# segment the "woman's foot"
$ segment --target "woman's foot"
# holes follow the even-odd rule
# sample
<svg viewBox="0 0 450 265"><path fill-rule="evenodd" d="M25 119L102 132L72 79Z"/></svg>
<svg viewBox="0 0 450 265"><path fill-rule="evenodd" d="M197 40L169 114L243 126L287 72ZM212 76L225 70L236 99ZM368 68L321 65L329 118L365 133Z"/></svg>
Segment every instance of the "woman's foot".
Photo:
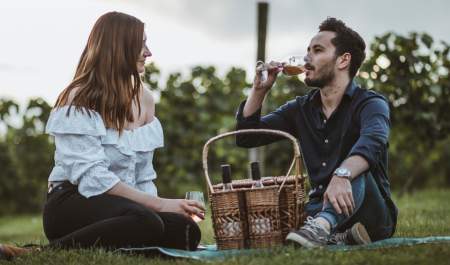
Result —
<svg viewBox="0 0 450 265"><path fill-rule="evenodd" d="M18 256L29 253L33 251L33 248L20 247L4 244L0 244L0 260L3 259L10 260Z"/></svg>

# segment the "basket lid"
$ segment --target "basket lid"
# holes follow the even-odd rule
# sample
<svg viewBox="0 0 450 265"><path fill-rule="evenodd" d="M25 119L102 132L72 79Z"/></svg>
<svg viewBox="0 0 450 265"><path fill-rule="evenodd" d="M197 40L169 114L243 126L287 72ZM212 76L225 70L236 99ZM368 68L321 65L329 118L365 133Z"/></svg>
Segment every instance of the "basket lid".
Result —
<svg viewBox="0 0 450 265"><path fill-rule="evenodd" d="M260 178L262 181L264 186L280 185L286 177L284 176L268 176ZM232 183L233 189L237 189L250 188L252 187L254 181L251 179L236 179L238 180L233 180ZM286 180L285 185L288 185L295 184L295 176L288 176ZM217 191L222 189L224 184L221 183L213 185L214 190ZM299 176L298 179L299 179L303 178Z"/></svg>

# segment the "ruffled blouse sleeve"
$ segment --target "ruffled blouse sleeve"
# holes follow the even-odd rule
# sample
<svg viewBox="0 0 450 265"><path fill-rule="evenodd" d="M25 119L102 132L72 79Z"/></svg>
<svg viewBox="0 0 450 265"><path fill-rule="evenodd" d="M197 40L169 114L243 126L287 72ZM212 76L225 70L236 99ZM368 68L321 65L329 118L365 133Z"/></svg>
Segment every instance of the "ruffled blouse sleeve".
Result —
<svg viewBox="0 0 450 265"><path fill-rule="evenodd" d="M131 148L137 153L136 174L136 187L140 190L157 197L157 188L153 181L158 177L152 162L155 149L160 148L164 146L164 139L163 130L160 121L155 117L153 121L133 132L133 139L131 142Z"/></svg>
<svg viewBox="0 0 450 265"><path fill-rule="evenodd" d="M119 177L112 172L108 170L109 164L109 160L105 154L101 140L106 134L106 129L100 115L96 112L85 109L77 110L73 107L61 107L51 112L46 128L46 132L55 137L55 164L60 166L63 170L68 180L73 184L78 186L79 193L87 198L104 193L110 189L120 181Z"/></svg>

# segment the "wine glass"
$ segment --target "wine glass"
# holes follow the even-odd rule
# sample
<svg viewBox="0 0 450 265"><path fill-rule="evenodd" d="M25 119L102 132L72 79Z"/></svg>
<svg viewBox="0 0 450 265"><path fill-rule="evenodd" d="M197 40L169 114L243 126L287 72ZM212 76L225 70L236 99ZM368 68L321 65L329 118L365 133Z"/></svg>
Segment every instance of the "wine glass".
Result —
<svg viewBox="0 0 450 265"><path fill-rule="evenodd" d="M280 60L282 64L281 69L282 67L282 73L287 76L291 76L298 75L303 73L307 70L306 69L304 65L305 63L305 59L304 61L305 56L301 55L292 55ZM258 61L256 64L256 71L258 75L259 73L261 77L261 81L263 82L267 80L268 74L267 65L262 61Z"/></svg>
<svg viewBox="0 0 450 265"><path fill-rule="evenodd" d="M291 76L298 75L303 73L307 70L306 69L304 65L305 63L305 59L304 61L305 56L301 55L292 55L294 56L289 56L285 61L284 59L282 63L283 65L283 69L282 71L284 75Z"/></svg>
<svg viewBox="0 0 450 265"><path fill-rule="evenodd" d="M186 191L185 199L189 200L193 200L198 202L205 206L205 204L203 192L199 191L188 191L187 193ZM195 222L199 222L203 220L203 219L198 216L194 214L190 216ZM205 216L205 212L203 212L203 217Z"/></svg>

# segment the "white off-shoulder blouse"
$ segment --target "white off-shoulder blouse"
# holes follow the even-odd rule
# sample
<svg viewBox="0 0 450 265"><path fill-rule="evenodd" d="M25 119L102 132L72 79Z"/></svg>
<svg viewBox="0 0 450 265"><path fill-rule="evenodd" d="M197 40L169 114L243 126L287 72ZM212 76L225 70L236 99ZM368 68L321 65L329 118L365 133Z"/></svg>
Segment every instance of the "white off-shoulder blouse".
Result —
<svg viewBox="0 0 450 265"><path fill-rule="evenodd" d="M153 181L157 176L152 164L154 150L163 146L163 131L159 120L155 117L153 121L133 130L124 130L120 137L117 130L106 127L99 113L89 109L89 115L86 109L82 112L71 106L69 116L66 116L68 106L53 109L46 126L46 132L54 137L56 148L54 160L55 165L49 177L49 181L68 181L78 186L79 193L87 198L104 193L120 181L152 195L157 196L157 189Z"/></svg>

